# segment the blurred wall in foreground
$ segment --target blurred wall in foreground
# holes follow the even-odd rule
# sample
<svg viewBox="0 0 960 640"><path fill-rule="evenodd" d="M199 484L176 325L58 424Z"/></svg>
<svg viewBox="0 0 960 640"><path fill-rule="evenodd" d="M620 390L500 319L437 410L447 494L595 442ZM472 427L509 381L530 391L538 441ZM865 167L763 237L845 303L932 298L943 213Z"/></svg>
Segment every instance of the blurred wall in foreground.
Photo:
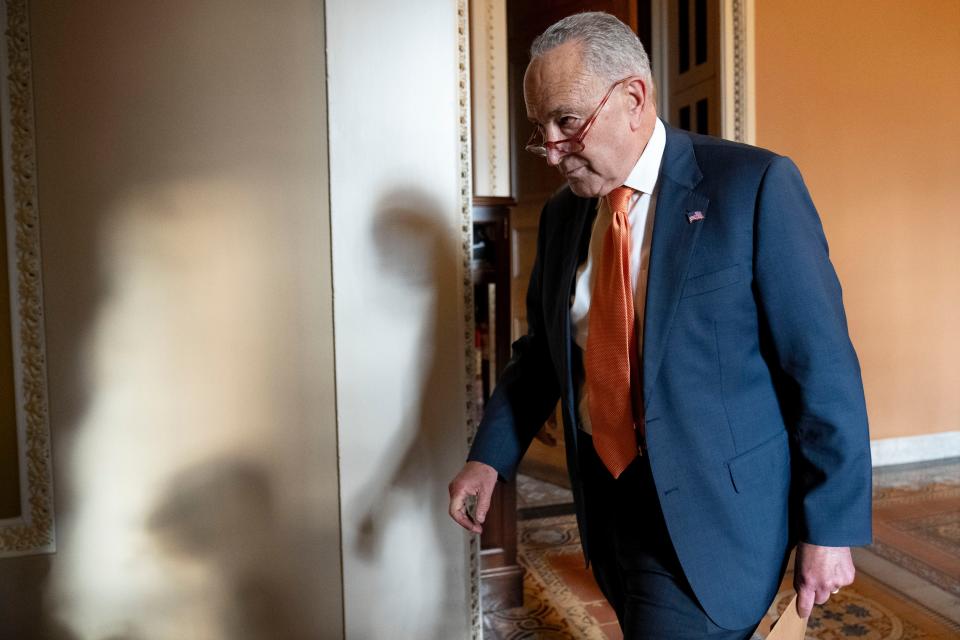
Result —
<svg viewBox="0 0 960 640"><path fill-rule="evenodd" d="M0 637L35 640L290 640L328 638L468 638L466 535L446 517L446 486L465 458L465 388L457 6L436 0L410 4L304 0L275 3L196 0L67 3L35 0L30 9L58 545L58 554L0 561Z"/></svg>

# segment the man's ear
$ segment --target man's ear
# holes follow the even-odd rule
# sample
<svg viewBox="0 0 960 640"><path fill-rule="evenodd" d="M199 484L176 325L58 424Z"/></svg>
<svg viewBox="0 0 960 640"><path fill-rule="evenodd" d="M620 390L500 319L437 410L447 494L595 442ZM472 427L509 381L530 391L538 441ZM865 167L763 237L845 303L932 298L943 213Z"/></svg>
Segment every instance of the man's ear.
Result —
<svg viewBox="0 0 960 640"><path fill-rule="evenodd" d="M652 99L652 87L650 82L640 77L635 77L625 84L625 90L628 101L628 109L631 128L634 130L640 127L643 122L643 113L648 106L648 101Z"/></svg>

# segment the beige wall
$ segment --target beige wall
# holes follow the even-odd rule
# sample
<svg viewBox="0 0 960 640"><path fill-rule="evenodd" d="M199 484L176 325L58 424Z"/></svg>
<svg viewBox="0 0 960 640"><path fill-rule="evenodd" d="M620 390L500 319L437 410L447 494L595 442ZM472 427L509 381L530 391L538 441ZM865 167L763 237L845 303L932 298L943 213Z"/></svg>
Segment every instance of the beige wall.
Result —
<svg viewBox="0 0 960 640"><path fill-rule="evenodd" d="M852 338L861 359L873 439L960 430L960 340L957 333L960 302L960 217L957 213L960 159L960 4L955 0L878 0L868 3L851 0L761 0L756 3L757 143L792 157L798 163L822 217L833 259L842 283Z"/></svg>
<svg viewBox="0 0 960 640"><path fill-rule="evenodd" d="M323 2L307 0L273 3L228 0L72 3L31 1L38 168L58 541L58 554L0 561L0 638L92 640L338 638L342 631L329 220L327 185Z"/></svg>

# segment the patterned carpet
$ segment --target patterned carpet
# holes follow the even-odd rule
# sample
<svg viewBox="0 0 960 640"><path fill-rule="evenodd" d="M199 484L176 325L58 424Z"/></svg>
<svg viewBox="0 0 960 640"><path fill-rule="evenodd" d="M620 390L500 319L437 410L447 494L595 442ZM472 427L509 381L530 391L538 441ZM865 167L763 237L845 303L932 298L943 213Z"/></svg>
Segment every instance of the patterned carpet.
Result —
<svg viewBox="0 0 960 640"><path fill-rule="evenodd" d="M874 495L874 544L869 548L873 553L901 567L960 599L960 460L934 465L914 465L877 474Z"/></svg>
<svg viewBox="0 0 960 640"><path fill-rule="evenodd" d="M520 560L526 570L524 585L524 607L485 614L485 639L495 638L504 640L561 639L603 640L620 635L614 614L606 603L588 570L584 566L574 515L565 515L518 522Z"/></svg>
<svg viewBox="0 0 960 640"><path fill-rule="evenodd" d="M857 577L855 583L835 596L823 607L817 607L808 625L808 640L833 640L843 638L863 638L873 640L960 639L960 459L945 462L877 471L875 478L875 545L856 551ZM519 521L520 560L526 569L524 607L485 614L485 638L506 640L603 639L622 637L613 612L603 599L588 570L584 569L574 515L556 515ZM761 638L792 596L792 573L788 573L775 601L758 629ZM557 494L539 486L541 501L556 500ZM537 498L523 504L530 509L537 507Z"/></svg>

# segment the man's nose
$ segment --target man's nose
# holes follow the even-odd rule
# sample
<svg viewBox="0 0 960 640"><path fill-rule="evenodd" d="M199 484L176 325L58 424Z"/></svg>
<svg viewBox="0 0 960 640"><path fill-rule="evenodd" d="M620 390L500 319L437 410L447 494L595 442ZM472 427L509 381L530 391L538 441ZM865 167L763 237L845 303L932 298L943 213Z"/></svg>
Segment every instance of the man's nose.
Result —
<svg viewBox="0 0 960 640"><path fill-rule="evenodd" d="M552 146L546 146L546 161L549 166L554 167L558 165L565 154L561 152L556 148Z"/></svg>

